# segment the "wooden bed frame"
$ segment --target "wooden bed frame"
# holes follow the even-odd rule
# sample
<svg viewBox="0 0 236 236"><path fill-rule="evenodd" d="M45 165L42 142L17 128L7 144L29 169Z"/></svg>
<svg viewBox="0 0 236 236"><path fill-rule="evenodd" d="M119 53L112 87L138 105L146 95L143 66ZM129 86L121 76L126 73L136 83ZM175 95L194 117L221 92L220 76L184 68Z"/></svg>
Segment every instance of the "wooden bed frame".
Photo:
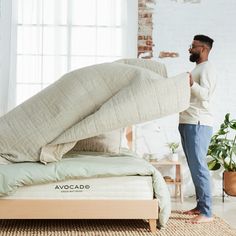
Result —
<svg viewBox="0 0 236 236"><path fill-rule="evenodd" d="M158 218L158 203L157 199L149 200L63 200L34 200L22 199L18 200L14 199L0 199L0 219L148 219L151 232L156 232L157 223L156 222ZM126 135L129 147L132 147L132 128L126 128Z"/></svg>

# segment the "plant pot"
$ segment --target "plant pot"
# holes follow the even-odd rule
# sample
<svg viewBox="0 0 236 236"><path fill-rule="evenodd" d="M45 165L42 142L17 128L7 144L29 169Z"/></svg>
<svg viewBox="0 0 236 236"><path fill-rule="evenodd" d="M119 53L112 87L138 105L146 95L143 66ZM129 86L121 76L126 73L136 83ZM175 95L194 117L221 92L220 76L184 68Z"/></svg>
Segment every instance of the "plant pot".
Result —
<svg viewBox="0 0 236 236"><path fill-rule="evenodd" d="M223 187L226 194L232 196L236 196L236 170L235 172L231 171L233 172L224 171L223 174Z"/></svg>
<svg viewBox="0 0 236 236"><path fill-rule="evenodd" d="M177 162L178 160L178 153L173 153L171 154L169 159L171 160L169 161Z"/></svg>

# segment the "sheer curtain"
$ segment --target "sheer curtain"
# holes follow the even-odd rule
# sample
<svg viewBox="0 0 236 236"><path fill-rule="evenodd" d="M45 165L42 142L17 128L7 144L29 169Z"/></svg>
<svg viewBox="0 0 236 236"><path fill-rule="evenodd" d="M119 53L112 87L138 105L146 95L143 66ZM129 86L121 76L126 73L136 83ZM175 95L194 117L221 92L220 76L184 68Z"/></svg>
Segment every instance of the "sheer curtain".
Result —
<svg viewBox="0 0 236 236"><path fill-rule="evenodd" d="M11 70L15 77L10 80L15 86L15 90L11 88L11 98L15 97L16 105L21 103L28 98L38 92L52 83L65 73L78 68L98 63L113 61L123 57L136 57L137 25L136 17L137 9L137 0L25 0L16 0L13 4L17 8L16 33L17 37L16 44L16 49L11 46L13 56L16 60L16 70L14 70L14 63L11 64Z"/></svg>
<svg viewBox="0 0 236 236"><path fill-rule="evenodd" d="M14 0L0 0L0 116L2 115L15 106L15 67L16 63L15 61L16 57L14 52L16 51L16 5Z"/></svg>

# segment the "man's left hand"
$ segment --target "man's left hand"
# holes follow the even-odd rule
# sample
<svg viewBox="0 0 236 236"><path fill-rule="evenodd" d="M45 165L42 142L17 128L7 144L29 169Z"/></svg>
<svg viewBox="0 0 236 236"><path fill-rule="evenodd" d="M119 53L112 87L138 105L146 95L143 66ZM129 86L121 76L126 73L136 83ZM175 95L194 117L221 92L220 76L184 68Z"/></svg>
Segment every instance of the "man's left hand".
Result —
<svg viewBox="0 0 236 236"><path fill-rule="evenodd" d="M194 81L192 77L191 73L188 72L189 76L190 87L193 85Z"/></svg>

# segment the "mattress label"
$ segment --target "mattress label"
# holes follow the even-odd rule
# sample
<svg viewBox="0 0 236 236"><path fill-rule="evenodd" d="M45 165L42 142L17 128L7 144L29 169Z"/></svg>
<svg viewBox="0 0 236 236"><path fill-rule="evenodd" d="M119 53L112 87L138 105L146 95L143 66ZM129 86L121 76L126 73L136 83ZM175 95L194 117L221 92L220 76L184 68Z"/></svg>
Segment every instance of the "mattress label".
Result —
<svg viewBox="0 0 236 236"><path fill-rule="evenodd" d="M90 189L90 185L85 184L87 185L81 184L80 185L74 184L66 184L64 185L55 185L54 189L57 190L59 190L61 192L84 192L82 191Z"/></svg>

